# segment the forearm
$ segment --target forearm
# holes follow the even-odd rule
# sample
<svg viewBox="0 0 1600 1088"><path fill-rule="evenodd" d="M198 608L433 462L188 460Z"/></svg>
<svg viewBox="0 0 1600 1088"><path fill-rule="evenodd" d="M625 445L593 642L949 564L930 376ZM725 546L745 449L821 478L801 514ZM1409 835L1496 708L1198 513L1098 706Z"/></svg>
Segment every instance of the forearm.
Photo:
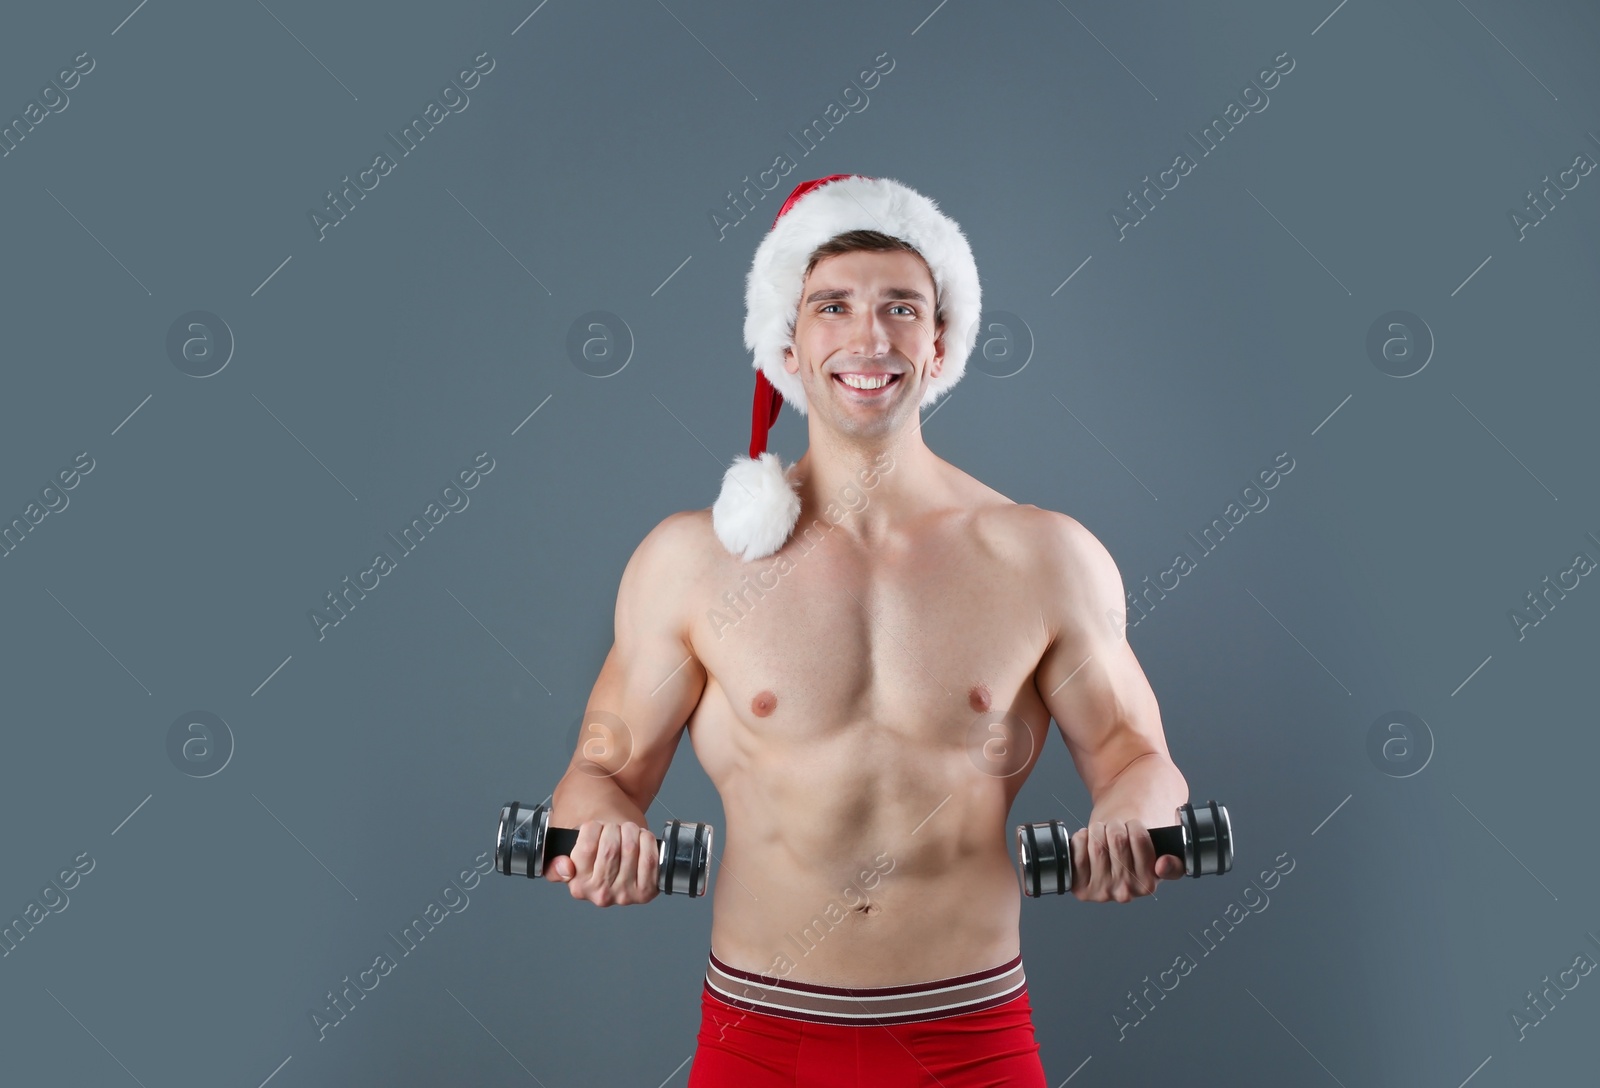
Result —
<svg viewBox="0 0 1600 1088"><path fill-rule="evenodd" d="M553 794L551 806L551 826L576 828L584 821L595 820L611 823L632 822L642 827L648 827L646 815L611 776L590 775L574 767L560 780Z"/></svg>
<svg viewBox="0 0 1600 1088"><path fill-rule="evenodd" d="M1095 797L1090 822L1137 819L1148 828L1172 825L1177 807L1189 799L1187 782L1171 759L1158 753L1148 753L1133 761Z"/></svg>

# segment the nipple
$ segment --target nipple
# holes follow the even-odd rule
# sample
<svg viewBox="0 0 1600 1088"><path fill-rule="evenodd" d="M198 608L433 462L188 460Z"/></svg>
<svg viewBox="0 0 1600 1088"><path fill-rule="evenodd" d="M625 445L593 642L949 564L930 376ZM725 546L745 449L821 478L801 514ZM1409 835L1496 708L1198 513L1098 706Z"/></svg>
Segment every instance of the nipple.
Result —
<svg viewBox="0 0 1600 1088"><path fill-rule="evenodd" d="M981 682L970 687L968 695L969 706L975 711L980 713L989 710L991 703L991 694L987 686Z"/></svg>
<svg viewBox="0 0 1600 1088"><path fill-rule="evenodd" d="M752 712L758 717L764 718L771 715L777 706L777 697L771 690L762 690L751 701Z"/></svg>

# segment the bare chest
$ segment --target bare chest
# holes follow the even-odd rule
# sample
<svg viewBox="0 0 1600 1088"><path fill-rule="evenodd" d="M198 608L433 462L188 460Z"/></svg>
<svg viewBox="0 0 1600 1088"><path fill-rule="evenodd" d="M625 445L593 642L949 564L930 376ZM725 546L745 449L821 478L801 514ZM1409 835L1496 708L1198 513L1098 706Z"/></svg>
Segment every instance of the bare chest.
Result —
<svg viewBox="0 0 1600 1088"><path fill-rule="evenodd" d="M929 752L960 749L968 731L982 732L986 721L1018 713L1036 719L1043 709L1031 680L1046 640L1030 581L1021 565L954 531L936 535L900 551L869 554L847 542L825 539L808 551L793 546L763 562L732 565L696 590L703 599L691 632L696 653L708 672L707 691L696 713L702 759L713 777L723 760L823 751L831 739L869 735ZM857 742L847 749L858 757L867 750Z"/></svg>

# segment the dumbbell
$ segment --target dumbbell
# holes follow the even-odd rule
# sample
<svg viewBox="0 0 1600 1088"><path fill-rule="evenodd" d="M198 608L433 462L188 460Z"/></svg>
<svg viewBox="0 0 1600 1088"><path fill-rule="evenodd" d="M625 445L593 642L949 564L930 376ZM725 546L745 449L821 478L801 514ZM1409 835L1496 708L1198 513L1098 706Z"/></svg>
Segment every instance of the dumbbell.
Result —
<svg viewBox="0 0 1600 1088"><path fill-rule="evenodd" d="M1177 808L1177 825L1147 829L1157 856L1170 855L1181 859L1189 877L1227 873L1232 867L1233 841L1227 808L1212 801L1197 809L1187 802ZM1052 819L1046 822L1020 825L1015 829L1023 892L1033 898L1045 894L1066 894L1074 883L1070 833L1062 820Z"/></svg>
<svg viewBox="0 0 1600 1088"><path fill-rule="evenodd" d="M530 807L510 801L501 809L495 845L495 867L502 874L539 878L553 858L569 855L578 838L578 829L549 826L550 806L541 803ZM713 829L709 824L668 820L658 839L658 864L657 887L661 893L702 896L705 892L711 854Z"/></svg>

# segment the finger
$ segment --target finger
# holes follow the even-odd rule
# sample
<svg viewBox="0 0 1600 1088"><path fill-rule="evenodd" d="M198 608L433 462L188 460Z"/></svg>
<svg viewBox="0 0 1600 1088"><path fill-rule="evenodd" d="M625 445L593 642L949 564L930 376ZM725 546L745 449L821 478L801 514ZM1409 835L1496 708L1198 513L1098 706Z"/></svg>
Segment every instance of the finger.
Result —
<svg viewBox="0 0 1600 1088"><path fill-rule="evenodd" d="M624 821L619 828L619 862L616 876L611 886L614 894L620 902L633 902L634 881L638 865L639 833L640 829L638 825L630 821Z"/></svg>
<svg viewBox="0 0 1600 1088"><path fill-rule="evenodd" d="M1134 892L1138 895L1152 894L1155 890L1156 876L1156 857L1154 845L1145 825L1137 819L1131 819L1126 822L1131 852Z"/></svg>
<svg viewBox="0 0 1600 1088"><path fill-rule="evenodd" d="M578 836L568 854L571 875L567 882L573 898L583 898L587 891L597 848L599 824L595 821L585 821L578 826Z"/></svg>
<svg viewBox="0 0 1600 1088"><path fill-rule="evenodd" d="M1087 829L1083 828L1073 833L1069 840L1072 863L1072 881L1069 891L1081 900L1086 897L1088 881L1090 877L1088 860Z"/></svg>
<svg viewBox="0 0 1600 1088"><path fill-rule="evenodd" d="M1107 828L1105 822L1092 822L1089 831L1088 841L1091 876L1089 884L1090 897L1095 901L1104 901L1109 898L1110 857L1106 838Z"/></svg>
<svg viewBox="0 0 1600 1088"><path fill-rule="evenodd" d="M1133 897L1132 890L1135 874L1128 827L1125 821L1117 820L1107 824L1106 830L1109 865L1109 893L1116 902L1127 902Z"/></svg>
<svg viewBox="0 0 1600 1088"><path fill-rule="evenodd" d="M643 900L647 900L656 892L659 868L658 861L658 848L654 837L648 828L641 828L639 836L639 853L636 871L637 893Z"/></svg>
<svg viewBox="0 0 1600 1088"><path fill-rule="evenodd" d="M620 857L620 830L617 824L603 823L601 827L595 860L592 883L594 887L609 890L615 881Z"/></svg>

